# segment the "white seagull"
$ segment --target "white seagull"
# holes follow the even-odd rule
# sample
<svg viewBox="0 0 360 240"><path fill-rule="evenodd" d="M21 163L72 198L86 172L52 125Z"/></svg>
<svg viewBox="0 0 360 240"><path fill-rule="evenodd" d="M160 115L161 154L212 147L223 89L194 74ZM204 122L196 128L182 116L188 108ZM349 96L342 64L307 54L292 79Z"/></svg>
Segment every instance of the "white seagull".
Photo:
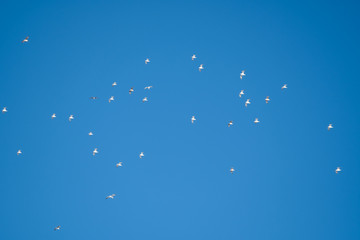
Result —
<svg viewBox="0 0 360 240"><path fill-rule="evenodd" d="M233 125L233 121L231 121L228 123L228 127L232 126Z"/></svg>
<svg viewBox="0 0 360 240"><path fill-rule="evenodd" d="M72 115L70 115L69 119L70 123L74 118L74 116Z"/></svg>
<svg viewBox="0 0 360 240"><path fill-rule="evenodd" d="M254 124L255 122L255 124L261 122L257 119L259 118L255 118Z"/></svg>
<svg viewBox="0 0 360 240"><path fill-rule="evenodd" d="M93 133L91 132L88 133L89 136L93 136Z"/></svg>
<svg viewBox="0 0 360 240"><path fill-rule="evenodd" d="M242 81L243 76L245 76L245 70L241 70L243 71L240 73L240 78Z"/></svg>
<svg viewBox="0 0 360 240"><path fill-rule="evenodd" d="M150 61L148 58L145 60L145 64L148 64Z"/></svg>
<svg viewBox="0 0 360 240"><path fill-rule="evenodd" d="M115 199L113 198L117 195L113 194L108 196L107 195L106 199Z"/></svg>
<svg viewBox="0 0 360 240"><path fill-rule="evenodd" d="M239 94L240 99L243 94L244 96L244 90L241 90Z"/></svg>
<svg viewBox="0 0 360 240"><path fill-rule="evenodd" d="M154 86L148 86L143 89L145 89L149 90Z"/></svg>
<svg viewBox="0 0 360 240"><path fill-rule="evenodd" d="M328 126L328 130L332 129L333 128L332 124L329 124Z"/></svg>
<svg viewBox="0 0 360 240"><path fill-rule="evenodd" d="M148 101L147 97L146 97L142 99L142 102L147 102Z"/></svg>
<svg viewBox="0 0 360 240"><path fill-rule="evenodd" d="M29 36L26 37L26 38L22 40L22 43L28 42L29 38Z"/></svg>
<svg viewBox="0 0 360 240"><path fill-rule="evenodd" d="M245 103L245 107L247 107L248 104L252 104L250 103L250 99L247 99Z"/></svg>
<svg viewBox="0 0 360 240"><path fill-rule="evenodd" d="M195 116L192 116L191 121L193 123L195 122L193 121L197 121L196 120Z"/></svg>
<svg viewBox="0 0 360 240"><path fill-rule="evenodd" d="M52 119L56 118L56 114L54 113L51 117Z"/></svg>
<svg viewBox="0 0 360 240"><path fill-rule="evenodd" d="M341 172L341 168L339 167L337 167L335 171L335 173L337 173Z"/></svg>
<svg viewBox="0 0 360 240"><path fill-rule="evenodd" d="M139 155L140 160L142 157L144 157L144 153L142 151Z"/></svg>
<svg viewBox="0 0 360 240"><path fill-rule="evenodd" d="M116 164L116 167L121 167L122 166L122 162L120 162Z"/></svg>
<svg viewBox="0 0 360 240"><path fill-rule="evenodd" d="M2 113L6 113L7 111L7 107L5 107L2 109Z"/></svg>
<svg viewBox="0 0 360 240"><path fill-rule="evenodd" d="M282 89L287 89L287 84L284 84L281 89L284 90Z"/></svg>
<svg viewBox="0 0 360 240"><path fill-rule="evenodd" d="M133 94L131 93L134 92L134 88L132 86L129 91L129 94Z"/></svg>
<svg viewBox="0 0 360 240"><path fill-rule="evenodd" d="M109 103L112 101L114 101L114 96L111 96L109 99Z"/></svg>
<svg viewBox="0 0 360 240"><path fill-rule="evenodd" d="M202 72L200 71L204 69L203 64L202 63L199 67L199 71Z"/></svg>
<svg viewBox="0 0 360 240"><path fill-rule="evenodd" d="M94 155L98 153L98 151L96 147L93 151L93 156L96 156Z"/></svg>
<svg viewBox="0 0 360 240"><path fill-rule="evenodd" d="M17 156L18 155L22 154L21 150L18 150L17 152Z"/></svg>
<svg viewBox="0 0 360 240"><path fill-rule="evenodd" d="M113 87L118 85L117 84L115 81L112 85Z"/></svg>
<svg viewBox="0 0 360 240"><path fill-rule="evenodd" d="M267 104L270 100L269 96L268 95L265 100Z"/></svg>
<svg viewBox="0 0 360 240"><path fill-rule="evenodd" d="M54 231L60 230L61 226L59 224L58 226L54 228Z"/></svg>
<svg viewBox="0 0 360 240"><path fill-rule="evenodd" d="M235 169L233 168L232 169L231 167L230 172L232 175L235 171Z"/></svg>
<svg viewBox="0 0 360 240"><path fill-rule="evenodd" d="M194 54L193 53L192 60L196 59L196 55Z"/></svg>

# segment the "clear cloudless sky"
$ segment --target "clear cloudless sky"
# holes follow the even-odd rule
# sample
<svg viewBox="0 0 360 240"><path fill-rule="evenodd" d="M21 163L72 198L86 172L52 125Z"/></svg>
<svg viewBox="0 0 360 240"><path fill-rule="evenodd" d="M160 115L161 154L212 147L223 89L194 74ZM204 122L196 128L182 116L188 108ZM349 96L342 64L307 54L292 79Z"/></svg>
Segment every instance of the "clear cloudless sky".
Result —
<svg viewBox="0 0 360 240"><path fill-rule="evenodd" d="M359 79L360 5L358 1L337 0L333 1L135 1L20 1L0 2L0 108L7 107L8 112L0 116L0 239L19 240L79 239L174 240L193 239L300 240L337 239L360 240L360 144ZM240 81L240 70L246 70L246 76ZM104 200L109 194L117 194L114 199ZM244 103L249 97L252 104L245 108ZM335 167L341 167L343 171L335 175ZM246 94L240 99L238 95L243 88ZM226 127L230 119L235 123L231 128ZM20 43L27 36L31 36L28 43ZM115 102L108 103L109 96L115 96ZM98 148L99 154L92 156L93 148ZM204 71L198 72L199 64L204 64ZM198 119L193 125L190 120L193 115ZM330 132L326 129L330 122L334 127ZM127 93L132 86L135 90L131 96ZM53 231L56 225L63 227L60 231ZM270 104L265 103L265 96L270 96ZM229 171L231 166L237 170L233 175ZM281 90L282 84L287 84L289 89ZM148 97L148 103L142 103L142 97ZM75 119L71 122L67 121L71 113ZM253 121L256 117L261 121L256 126ZM139 159L139 152L144 152L145 158ZM191 55L196 53L197 59L192 62ZM98 96L96 101L89 100L90 96ZM154 89L143 90L150 84ZM24 153L17 157L18 148ZM152 61L145 66L146 57ZM123 167L115 168L121 160ZM57 119L50 119L55 112ZM87 136L91 130L95 136Z"/></svg>

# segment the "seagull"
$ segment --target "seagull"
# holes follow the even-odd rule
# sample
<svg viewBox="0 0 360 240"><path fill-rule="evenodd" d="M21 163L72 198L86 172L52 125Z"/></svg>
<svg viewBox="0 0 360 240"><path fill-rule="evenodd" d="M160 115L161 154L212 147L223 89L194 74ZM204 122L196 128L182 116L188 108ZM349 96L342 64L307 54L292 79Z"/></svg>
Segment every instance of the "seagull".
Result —
<svg viewBox="0 0 360 240"><path fill-rule="evenodd" d="M241 90L239 94L240 99L243 94L244 96L244 90Z"/></svg>
<svg viewBox="0 0 360 240"><path fill-rule="evenodd" d="M97 98L98 97L93 97L93 96L89 98L92 100L96 100Z"/></svg>
<svg viewBox="0 0 360 240"><path fill-rule="evenodd" d="M258 118L255 118L254 124L255 123L259 123L260 121L259 122Z"/></svg>
<svg viewBox="0 0 360 240"><path fill-rule="evenodd" d="M145 60L145 64L148 64L150 61L148 58Z"/></svg>
<svg viewBox="0 0 360 240"><path fill-rule="evenodd" d="M287 89L287 84L284 84L281 89L284 90L282 89Z"/></svg>
<svg viewBox="0 0 360 240"><path fill-rule="evenodd" d="M196 55L194 54L193 53L192 60L196 59Z"/></svg>
<svg viewBox="0 0 360 240"><path fill-rule="evenodd" d="M250 99L247 99L245 105L246 108L249 103L250 105Z"/></svg>
<svg viewBox="0 0 360 240"><path fill-rule="evenodd" d="M93 133L91 132L88 133L89 136L93 136Z"/></svg>
<svg viewBox="0 0 360 240"><path fill-rule="evenodd" d="M93 156L96 156L94 155L98 153L98 151L96 147L93 151Z"/></svg>
<svg viewBox="0 0 360 240"><path fill-rule="evenodd" d="M109 103L112 101L114 101L114 96L111 96L109 99Z"/></svg>
<svg viewBox="0 0 360 240"><path fill-rule="evenodd" d="M203 64L202 63L199 67L199 71L202 72L200 71L204 69Z"/></svg>
<svg viewBox="0 0 360 240"><path fill-rule="evenodd" d="M4 107L2 111L2 113L6 113L7 111L7 107Z"/></svg>
<svg viewBox="0 0 360 240"><path fill-rule="evenodd" d="M336 174L342 171L340 167L337 167L335 171Z"/></svg>
<svg viewBox="0 0 360 240"><path fill-rule="evenodd" d="M154 86L148 86L143 89L146 89L150 90L150 89Z"/></svg>
<svg viewBox="0 0 360 240"><path fill-rule="evenodd" d="M69 119L70 123L74 118L73 115L70 115Z"/></svg>
<svg viewBox="0 0 360 240"><path fill-rule="evenodd" d="M268 103L270 102L270 99L268 95L265 99L265 102Z"/></svg>
<svg viewBox="0 0 360 240"><path fill-rule="evenodd" d="M122 162L120 162L116 164L116 167L121 167L122 166Z"/></svg>
<svg viewBox="0 0 360 240"><path fill-rule="evenodd" d="M22 39L22 43L28 42L29 38L29 36L27 36L23 41Z"/></svg>
<svg viewBox="0 0 360 240"><path fill-rule="evenodd" d="M245 70L242 70L241 74L240 75L240 76L241 81L244 75L245 77Z"/></svg>
<svg viewBox="0 0 360 240"><path fill-rule="evenodd" d="M329 124L328 126L328 130L332 129L333 128L332 124Z"/></svg>
<svg viewBox="0 0 360 240"><path fill-rule="evenodd" d="M231 121L228 123L228 127L232 126L233 125L233 121Z"/></svg>
<svg viewBox="0 0 360 240"><path fill-rule="evenodd" d="M233 174L235 171L235 169L233 168L230 169L231 174Z"/></svg>
<svg viewBox="0 0 360 240"><path fill-rule="evenodd" d="M117 84L115 81L112 85L113 87L118 85Z"/></svg>
<svg viewBox="0 0 360 240"><path fill-rule="evenodd" d="M144 157L144 153L142 151L139 155L140 159L143 157Z"/></svg>
<svg viewBox="0 0 360 240"><path fill-rule="evenodd" d="M18 150L17 152L17 156L18 155L22 154L21 150Z"/></svg>
<svg viewBox="0 0 360 240"><path fill-rule="evenodd" d="M107 195L106 199L115 199L113 198L117 195L113 194L108 196Z"/></svg>
<svg viewBox="0 0 360 240"><path fill-rule="evenodd" d="M56 227L55 226L54 231L60 230L61 226L60 225Z"/></svg>
<svg viewBox="0 0 360 240"><path fill-rule="evenodd" d="M134 92L134 88L132 86L129 91L129 94L133 94L131 93Z"/></svg>
<svg viewBox="0 0 360 240"><path fill-rule="evenodd" d="M196 120L195 116L192 116L191 121L193 123L195 122L193 121L197 121Z"/></svg>
<svg viewBox="0 0 360 240"><path fill-rule="evenodd" d="M147 102L148 101L147 97L146 97L142 99L142 102Z"/></svg>
<svg viewBox="0 0 360 240"><path fill-rule="evenodd" d="M54 113L51 117L52 119L56 118L56 114Z"/></svg>

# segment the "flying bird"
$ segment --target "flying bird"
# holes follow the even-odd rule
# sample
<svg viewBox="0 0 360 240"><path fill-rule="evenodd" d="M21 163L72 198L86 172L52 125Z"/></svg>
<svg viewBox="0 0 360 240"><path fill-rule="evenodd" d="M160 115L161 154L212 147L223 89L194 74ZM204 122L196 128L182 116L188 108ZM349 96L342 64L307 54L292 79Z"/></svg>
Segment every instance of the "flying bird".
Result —
<svg viewBox="0 0 360 240"><path fill-rule="evenodd" d="M7 111L7 107L5 107L2 109L2 113L6 113Z"/></svg>
<svg viewBox="0 0 360 240"><path fill-rule="evenodd" d="M202 63L199 67L199 71L202 72L200 71L204 69L203 64Z"/></svg>
<svg viewBox="0 0 360 240"><path fill-rule="evenodd" d="M61 226L60 225L56 227L55 226L54 231L56 231L60 230Z"/></svg>
<svg viewBox="0 0 360 240"><path fill-rule="evenodd" d="M259 118L255 118L254 124L255 122L255 124L261 122L257 119Z"/></svg>
<svg viewBox="0 0 360 240"><path fill-rule="evenodd" d="M142 157L144 157L144 153L142 151L139 155L140 160Z"/></svg>
<svg viewBox="0 0 360 240"><path fill-rule="evenodd" d="M235 171L235 169L233 168L232 169L231 167L230 172L232 175Z"/></svg>
<svg viewBox="0 0 360 240"><path fill-rule="evenodd" d="M98 151L96 147L93 151L93 156L96 156L94 155L98 153Z"/></svg>
<svg viewBox="0 0 360 240"><path fill-rule="evenodd" d="M143 89L146 89L150 90L150 89L154 86L148 86Z"/></svg>
<svg viewBox="0 0 360 240"><path fill-rule="evenodd" d="M134 88L132 86L129 91L129 94L132 94L134 92Z"/></svg>
<svg viewBox="0 0 360 240"><path fill-rule="evenodd" d="M113 87L118 85L117 84L115 81L112 85Z"/></svg>
<svg viewBox="0 0 360 240"><path fill-rule="evenodd" d="M147 97L146 97L142 99L142 102L147 102L148 101Z"/></svg>
<svg viewBox="0 0 360 240"><path fill-rule="evenodd" d="M89 136L93 136L93 133L91 132L88 133Z"/></svg>
<svg viewBox="0 0 360 240"><path fill-rule="evenodd" d="M332 124L329 124L328 127L328 131L333 128Z"/></svg>
<svg viewBox="0 0 360 240"><path fill-rule="evenodd" d="M70 123L74 118L74 116L72 115L70 115L69 119Z"/></svg>
<svg viewBox="0 0 360 240"><path fill-rule="evenodd" d="M195 122L193 121L197 121L196 120L195 116L192 116L191 121L193 123Z"/></svg>
<svg viewBox="0 0 360 240"><path fill-rule="evenodd" d="M98 97L93 97L93 96L89 98L92 100L96 100L97 98Z"/></svg>
<svg viewBox="0 0 360 240"><path fill-rule="evenodd" d="M145 60L145 64L148 64L150 61L148 58Z"/></svg>
<svg viewBox="0 0 360 240"><path fill-rule="evenodd" d="M241 90L239 94L240 99L243 94L244 96L244 90Z"/></svg>
<svg viewBox="0 0 360 240"><path fill-rule="evenodd" d="M17 156L18 155L22 154L21 150L18 150L17 152Z"/></svg>
<svg viewBox="0 0 360 240"><path fill-rule="evenodd" d="M340 172L341 172L341 168L339 167L337 167L335 171L336 174Z"/></svg>
<svg viewBox="0 0 360 240"><path fill-rule="evenodd" d="M197 58L195 54L193 54L192 59L193 60Z"/></svg>
<svg viewBox="0 0 360 240"><path fill-rule="evenodd" d="M268 95L265 100L267 104L270 100L269 96Z"/></svg>
<svg viewBox="0 0 360 240"><path fill-rule="evenodd" d="M245 76L245 70L241 70L243 71L240 73L240 78L242 81L243 76Z"/></svg>
<svg viewBox="0 0 360 240"><path fill-rule="evenodd" d="M228 127L232 126L233 125L233 121L231 121L228 123Z"/></svg>
<svg viewBox="0 0 360 240"><path fill-rule="evenodd" d="M29 36L26 37L26 38L22 40L22 43L24 43L29 41Z"/></svg>
<svg viewBox="0 0 360 240"><path fill-rule="evenodd" d="M122 162L120 162L116 164L116 167L121 167L122 166Z"/></svg>
<svg viewBox="0 0 360 240"><path fill-rule="evenodd" d="M106 199L115 199L113 198L117 195L113 194L108 196L107 195Z"/></svg>
<svg viewBox="0 0 360 240"><path fill-rule="evenodd" d="M54 113L51 117L52 119L56 118L56 114Z"/></svg>
<svg viewBox="0 0 360 240"><path fill-rule="evenodd" d="M245 103L245 107L249 106L247 105L252 103L250 103L250 99L247 99Z"/></svg>
<svg viewBox="0 0 360 240"><path fill-rule="evenodd" d="M281 89L284 90L282 89L287 89L287 84L284 84Z"/></svg>
<svg viewBox="0 0 360 240"><path fill-rule="evenodd" d="M109 99L109 103L112 101L114 101L114 96L111 96Z"/></svg>

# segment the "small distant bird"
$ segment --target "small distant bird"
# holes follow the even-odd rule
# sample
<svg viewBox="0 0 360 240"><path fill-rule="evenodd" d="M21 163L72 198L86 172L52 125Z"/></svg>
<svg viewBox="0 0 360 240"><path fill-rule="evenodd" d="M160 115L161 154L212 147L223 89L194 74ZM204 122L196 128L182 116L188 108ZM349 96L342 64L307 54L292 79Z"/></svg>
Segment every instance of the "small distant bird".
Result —
<svg viewBox="0 0 360 240"><path fill-rule="evenodd" d="M203 64L202 63L199 67L199 71L202 72L200 71L204 69Z"/></svg>
<svg viewBox="0 0 360 240"><path fill-rule="evenodd" d="M132 86L129 91L129 94L132 94L134 92L134 88Z"/></svg>
<svg viewBox="0 0 360 240"><path fill-rule="evenodd" d="M269 96L268 95L265 100L267 104L270 100Z"/></svg>
<svg viewBox="0 0 360 240"><path fill-rule="evenodd" d="M240 99L243 94L244 96L244 90L241 90L239 94Z"/></svg>
<svg viewBox="0 0 360 240"><path fill-rule="evenodd" d="M96 147L93 151L93 156L96 156L94 155L98 153L98 151Z"/></svg>
<svg viewBox="0 0 360 240"><path fill-rule="evenodd" d="M245 70L241 70L243 71L240 73L240 78L242 81L243 76L245 76Z"/></svg>
<svg viewBox="0 0 360 240"><path fill-rule="evenodd" d="M109 103L112 101L114 101L114 96L111 96L109 99Z"/></svg>
<svg viewBox="0 0 360 240"><path fill-rule="evenodd" d="M56 114L54 113L51 117L52 119L56 118Z"/></svg>
<svg viewBox="0 0 360 240"><path fill-rule="evenodd" d="M195 116L192 116L191 121L193 123L195 122L193 121L197 121L196 120Z"/></svg>
<svg viewBox="0 0 360 240"><path fill-rule="evenodd" d="M150 89L154 86L148 86L143 89L146 89L150 90Z"/></svg>
<svg viewBox="0 0 360 240"><path fill-rule="evenodd" d="M335 171L336 174L340 172L341 172L341 168L339 167L337 167Z"/></svg>
<svg viewBox="0 0 360 240"><path fill-rule="evenodd" d="M2 113L6 113L7 111L7 107L5 107L2 109Z"/></svg>
<svg viewBox="0 0 360 240"><path fill-rule="evenodd" d="M257 119L259 118L255 118L254 124L255 122L255 124L261 122Z"/></svg>
<svg viewBox="0 0 360 240"><path fill-rule="evenodd" d="M23 41L22 39L22 43L28 42L29 40L29 36L27 36Z"/></svg>
<svg viewBox="0 0 360 240"><path fill-rule="evenodd" d="M287 84L284 84L281 89L284 90L282 89L287 89Z"/></svg>
<svg viewBox="0 0 360 240"><path fill-rule="evenodd" d="M97 98L98 97L93 97L93 96L89 98L92 100L96 100Z"/></svg>
<svg viewBox="0 0 360 240"><path fill-rule="evenodd" d="M148 64L150 61L148 58L145 60L145 64Z"/></svg>
<svg viewBox="0 0 360 240"><path fill-rule="evenodd" d="M230 172L232 175L235 171L235 169L233 168L232 169L231 167Z"/></svg>
<svg viewBox="0 0 360 240"><path fill-rule="evenodd" d="M192 59L193 60L197 58L195 54L193 54Z"/></svg>
<svg viewBox="0 0 360 240"><path fill-rule="evenodd" d="M93 133L91 132L88 133L89 136L93 136Z"/></svg>
<svg viewBox="0 0 360 240"><path fill-rule="evenodd" d="M148 101L147 97L146 97L142 99L142 102L147 102Z"/></svg>
<svg viewBox="0 0 360 240"><path fill-rule="evenodd" d="M245 107L249 106L247 105L252 103L250 103L250 99L247 99L245 103Z"/></svg>
<svg viewBox="0 0 360 240"><path fill-rule="evenodd" d="M54 231L60 230L61 226L60 225L56 227L55 226Z"/></svg>
<svg viewBox="0 0 360 240"><path fill-rule="evenodd" d="M117 84L115 81L112 85L113 87L118 85Z"/></svg>
<svg viewBox="0 0 360 240"><path fill-rule="evenodd" d="M18 150L17 152L17 156L18 155L22 154L21 150Z"/></svg>
<svg viewBox="0 0 360 240"><path fill-rule="evenodd" d="M74 118L74 116L72 115L70 115L69 119L70 123Z"/></svg>
<svg viewBox="0 0 360 240"><path fill-rule="evenodd" d="M233 121L231 121L228 123L228 127L232 126L233 125Z"/></svg>
<svg viewBox="0 0 360 240"><path fill-rule="evenodd" d="M116 164L116 167L121 167L122 166L122 162L120 162Z"/></svg>
<svg viewBox="0 0 360 240"><path fill-rule="evenodd" d="M139 155L140 160L142 157L144 157L144 153L142 151Z"/></svg>
<svg viewBox="0 0 360 240"><path fill-rule="evenodd" d="M329 124L328 127L328 131L333 128L332 124Z"/></svg>
<svg viewBox="0 0 360 240"><path fill-rule="evenodd" d="M113 198L117 195L113 194L108 196L107 195L106 199L115 199Z"/></svg>

